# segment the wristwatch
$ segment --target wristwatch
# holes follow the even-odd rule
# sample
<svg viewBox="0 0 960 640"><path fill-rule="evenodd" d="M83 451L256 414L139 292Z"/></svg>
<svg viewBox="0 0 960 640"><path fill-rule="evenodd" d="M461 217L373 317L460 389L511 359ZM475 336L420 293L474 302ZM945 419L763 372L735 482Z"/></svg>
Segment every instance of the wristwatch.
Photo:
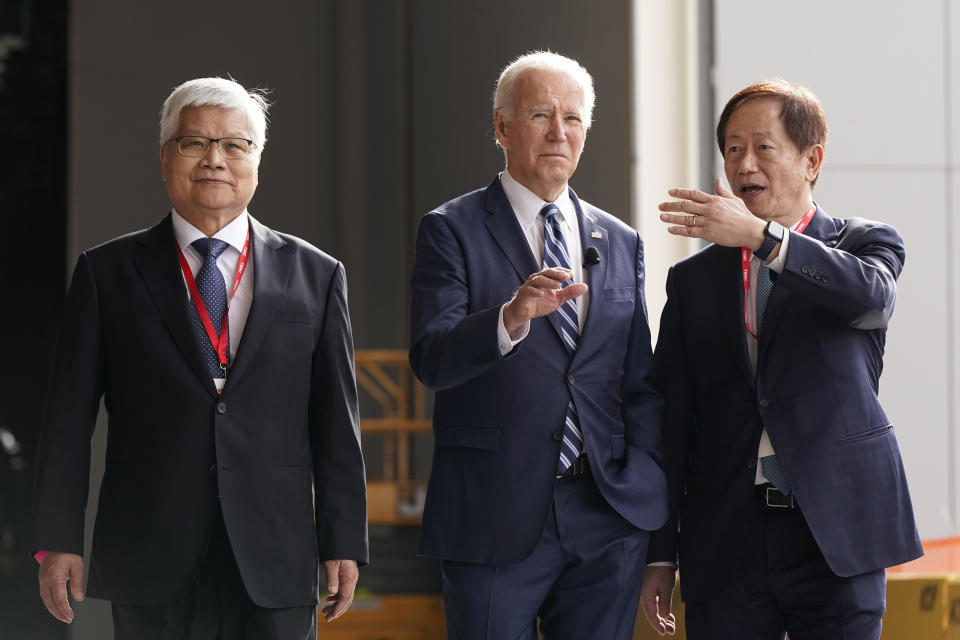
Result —
<svg viewBox="0 0 960 640"><path fill-rule="evenodd" d="M783 226L773 220L768 221L764 229L765 239L761 247L753 252L755 256L765 261L778 243L782 242L786 231Z"/></svg>

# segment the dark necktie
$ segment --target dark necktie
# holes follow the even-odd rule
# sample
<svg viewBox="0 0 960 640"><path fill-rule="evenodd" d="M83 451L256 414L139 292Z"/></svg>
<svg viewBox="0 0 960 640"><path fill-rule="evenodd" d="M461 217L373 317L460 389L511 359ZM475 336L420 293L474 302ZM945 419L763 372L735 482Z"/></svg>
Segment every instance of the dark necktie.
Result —
<svg viewBox="0 0 960 640"><path fill-rule="evenodd" d="M756 316L757 336L761 333L765 310L772 287L769 268L765 265L761 264L757 272L756 291Z"/></svg>
<svg viewBox="0 0 960 640"><path fill-rule="evenodd" d="M772 283L768 267L762 264L757 271L756 296L756 316L757 334L759 335L762 329L764 314L772 287ZM769 455L761 458L761 469L764 476L779 490L785 494L790 493L791 488L780 466L776 455Z"/></svg>
<svg viewBox="0 0 960 640"><path fill-rule="evenodd" d="M229 245L222 240L204 237L191 243L203 259L203 263L197 272L195 278L203 303L215 331L219 334L227 307L227 298L225 281L217 265L217 259ZM216 352L203 325L195 305L191 305L193 321L199 336L205 361L213 378L221 378L225 377ZM228 342L226 350L228 360L230 351Z"/></svg>
<svg viewBox="0 0 960 640"><path fill-rule="evenodd" d="M559 208L554 204L547 204L540 210L540 215L544 217L544 249L543 266L570 269L569 255L559 224ZM567 406L560 456L558 463L558 473L563 473L580 455L583 449L583 441L578 414L572 398ZM579 327L576 303L572 298L557 309L562 339L571 354L576 350L579 336ZM571 280L563 283L563 288L574 282Z"/></svg>

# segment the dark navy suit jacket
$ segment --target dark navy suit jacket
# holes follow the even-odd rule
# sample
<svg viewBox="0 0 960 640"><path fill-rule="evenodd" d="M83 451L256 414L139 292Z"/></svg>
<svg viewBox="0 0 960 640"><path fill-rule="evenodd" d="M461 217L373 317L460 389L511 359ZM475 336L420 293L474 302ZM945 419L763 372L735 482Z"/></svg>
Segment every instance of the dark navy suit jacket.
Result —
<svg viewBox="0 0 960 640"><path fill-rule="evenodd" d="M127 603L164 606L182 593L196 573L220 507L243 581L253 601L263 607L307 606L318 603L320 559L367 560L364 465L360 451L356 392L344 270L339 262L299 239L274 232L250 217L254 298L227 384L219 396L204 361L179 263L170 215L152 228L124 236L80 254L70 287L55 355L38 456L32 548L82 554L91 449L90 440L102 397L108 417L108 442L87 587L89 596Z"/></svg>
<svg viewBox="0 0 960 640"><path fill-rule="evenodd" d="M593 479L610 505L635 526L650 530L660 527L666 515L666 487L662 470L659 427L662 401L651 385L652 357L644 297L643 246L638 232L569 192L578 214L582 246L598 248L601 263L588 267L591 304L573 359L560 340L555 313L532 320L529 335L512 351L501 358L497 336L499 309L533 272L541 270L541 259L534 256L497 177L489 186L450 201L425 216L419 226L413 285L411 366L419 379L436 392L434 412L435 450L424 515L421 550L425 555L457 561L502 564L517 562L530 554L543 532L554 489L560 433L570 397L578 410Z"/></svg>
<svg viewBox="0 0 960 640"><path fill-rule="evenodd" d="M701 600L725 587L743 536L755 477L758 445L764 425L807 522L832 571L844 577L895 565L923 555L894 429L877 398L887 324L894 308L897 280L906 257L901 236L890 226L858 218L834 219L819 208L804 234L791 232L785 265L771 292L758 345L758 364L755 378L747 354L739 249L712 245L671 267L667 282L668 301L663 312L655 359L659 386L665 396L664 443L670 490L670 520L651 540L649 561L677 561L677 551L684 599Z"/></svg>

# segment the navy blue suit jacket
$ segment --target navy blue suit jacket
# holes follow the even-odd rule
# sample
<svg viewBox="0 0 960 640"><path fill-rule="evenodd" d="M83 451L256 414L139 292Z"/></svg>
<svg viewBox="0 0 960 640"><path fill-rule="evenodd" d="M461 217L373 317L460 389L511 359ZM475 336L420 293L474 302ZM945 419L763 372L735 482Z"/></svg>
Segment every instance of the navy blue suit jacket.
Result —
<svg viewBox="0 0 960 640"><path fill-rule="evenodd" d="M648 559L677 561L677 551L684 599L701 600L725 587L744 533L755 478L758 444L765 426L807 522L831 569L840 576L850 576L902 563L922 554L894 429L877 398L887 324L894 308L897 280L906 256L901 236L890 226L858 218L834 219L819 208L804 234L791 232L785 265L771 292L758 345L758 364L755 378L747 354L739 249L712 245L671 267L667 282L668 301L663 313L655 358L659 385L665 396L664 443L671 504L669 523L652 537Z"/></svg>
<svg viewBox="0 0 960 640"><path fill-rule="evenodd" d="M593 479L610 505L635 526L652 531L666 518L666 487L662 470L659 427L662 400L651 386L652 358L644 297L643 244L637 231L570 194L577 211L582 245L597 247L602 261L589 268L590 306L577 351L572 358L560 340L555 313L532 320L529 335L512 351L501 358L497 336L499 309L533 272L541 270L541 259L534 256L497 177L489 186L450 201L423 217L419 227L413 279L411 366L421 381L436 392L434 412L435 450L424 515L421 550L425 555L458 561L503 564L519 561L531 552L542 534L553 493L560 443L555 436L564 423L567 404L572 396L578 410Z"/></svg>
<svg viewBox="0 0 960 640"><path fill-rule="evenodd" d="M275 232L250 217L254 299L224 393L218 394L204 361L179 263L170 215L152 228L123 236L80 254L67 297L41 431L34 502L32 548L83 554L92 433L102 397L109 421L106 459L89 565L88 593L91 597L144 605L166 605L182 593L198 570L220 508L244 583L253 601L264 607L308 606L319 602L321 559L367 560L365 488L344 269L338 261L298 238Z"/></svg>

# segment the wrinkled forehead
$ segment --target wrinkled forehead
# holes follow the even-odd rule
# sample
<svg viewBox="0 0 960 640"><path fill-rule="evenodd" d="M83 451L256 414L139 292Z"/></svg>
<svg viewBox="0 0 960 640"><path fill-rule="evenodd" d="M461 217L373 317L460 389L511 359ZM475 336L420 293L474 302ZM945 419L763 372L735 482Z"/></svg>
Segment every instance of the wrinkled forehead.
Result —
<svg viewBox="0 0 960 640"><path fill-rule="evenodd" d="M517 80L515 95L517 106L526 107L553 105L559 103L562 109L573 111L582 112L584 108L585 94L584 90L572 76L565 72L548 69L533 68L522 71Z"/></svg>

